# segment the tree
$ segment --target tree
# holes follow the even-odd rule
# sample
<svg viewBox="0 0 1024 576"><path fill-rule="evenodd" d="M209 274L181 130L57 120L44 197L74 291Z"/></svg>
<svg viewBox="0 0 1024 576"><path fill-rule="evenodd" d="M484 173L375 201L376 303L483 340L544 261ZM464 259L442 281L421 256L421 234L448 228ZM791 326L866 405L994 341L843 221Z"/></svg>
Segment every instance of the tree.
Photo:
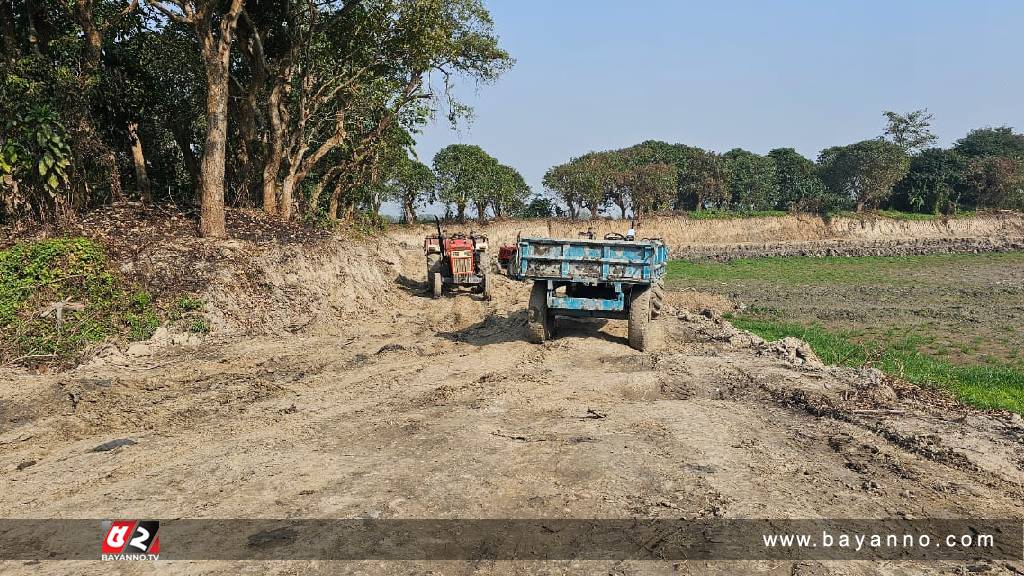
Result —
<svg viewBox="0 0 1024 576"><path fill-rule="evenodd" d="M972 193L978 207L995 208L1024 208L1024 166L1020 160L999 156L982 156L968 160L966 181L968 187Z"/></svg>
<svg viewBox="0 0 1024 576"><path fill-rule="evenodd" d="M1004 126L1005 127L975 129L956 142L953 149L963 156L969 158L988 156L999 156L1011 158L1024 158L1024 135L1013 132L1012 128Z"/></svg>
<svg viewBox="0 0 1024 576"><path fill-rule="evenodd" d="M814 162L806 158L791 148L778 148L770 151L767 156L773 160L775 167L775 181L778 192L776 208L784 210L802 209L817 210L821 208L811 199L820 199L825 188L817 173L817 168Z"/></svg>
<svg viewBox="0 0 1024 576"><path fill-rule="evenodd" d="M545 188L560 198L566 206L568 214L571 219L576 220L582 203L579 180L580 174L579 166L567 163L550 168L543 177L542 182Z"/></svg>
<svg viewBox="0 0 1024 576"><path fill-rule="evenodd" d="M929 129L933 116L926 108L904 114L888 111L883 113L887 120L887 126L884 133L889 140L900 147L909 154L924 150L933 144L938 139Z"/></svg>
<svg viewBox="0 0 1024 576"><path fill-rule="evenodd" d="M397 127L408 132L416 131L433 115L436 101L445 97L453 124L469 110L453 97L450 78L460 74L480 83L494 80L512 64L508 54L499 48L490 17L480 0L413 0L398 2L379 0L348 0L341 4L298 0L298 8L292 11L285 33L292 41L275 58L265 50L256 50L254 60L265 76L272 78L267 105L270 130L269 147L263 174L263 202L268 211L276 209L284 220L289 217L295 189L324 163L331 165L320 177L334 181L331 203L371 179L387 145L388 132ZM262 38L260 25L251 27L255 39ZM435 76L442 78L436 84L431 80Z"/></svg>
<svg viewBox="0 0 1024 576"><path fill-rule="evenodd" d="M612 153L604 152L590 152L570 161L576 172L576 179L581 204L586 207L592 219L598 218L608 202L612 200L619 182L619 175L622 169L621 159Z"/></svg>
<svg viewBox="0 0 1024 576"><path fill-rule="evenodd" d="M455 205L457 218L461 222L465 221L466 208L471 202L477 206L478 218L484 219L494 180L494 172L498 167L498 162L477 145L453 144L442 149L434 156L433 165L437 180L439 199Z"/></svg>
<svg viewBox="0 0 1024 576"><path fill-rule="evenodd" d="M819 164L823 181L832 192L853 201L857 212L862 212L866 208L876 208L890 196L893 186L907 174L909 167L909 158L900 146L884 140L867 140L850 145L825 149L819 157Z"/></svg>
<svg viewBox="0 0 1024 576"><path fill-rule="evenodd" d="M736 147L723 155L728 174L728 184L732 197L732 204L743 210L772 210L777 205L779 198L776 170L773 158L766 156L761 156Z"/></svg>
<svg viewBox="0 0 1024 576"><path fill-rule="evenodd" d="M893 197L893 204L896 208L904 210L937 214L941 212L954 212L961 202L960 198L965 182L967 165L965 160L958 152L936 148L929 148L910 158L908 175L896 185Z"/></svg>
<svg viewBox="0 0 1024 576"><path fill-rule="evenodd" d="M644 216L671 207L676 194L676 186L678 179L677 167L664 163L653 163L637 165L627 169L620 177L619 186L628 193L629 202L632 207L634 217L638 219ZM625 218L625 208L621 216Z"/></svg>
<svg viewBox="0 0 1024 576"><path fill-rule="evenodd" d="M519 218L548 218L555 216L555 205L551 198L537 193L528 203L517 210L513 215Z"/></svg>
<svg viewBox="0 0 1024 576"><path fill-rule="evenodd" d="M206 75L206 132L200 168L200 235L206 237L226 237L224 206L225 170L228 125L229 69L231 50L236 25L246 0L232 0L224 7L217 0L171 0L163 1L149 0L150 4L168 19L191 27L198 41Z"/></svg>
<svg viewBox="0 0 1024 576"><path fill-rule="evenodd" d="M699 210L728 208L731 198L729 187L728 167L722 157L716 153L693 147L685 147L685 169L680 177L680 194L677 200L677 209L690 209Z"/></svg>
<svg viewBox="0 0 1024 576"><path fill-rule="evenodd" d="M387 199L399 202L402 206L403 222L413 224L416 220L416 210L420 207L430 203L434 198L436 179L432 170L422 162L403 156L391 169L388 177L384 182L387 193Z"/></svg>
<svg viewBox="0 0 1024 576"><path fill-rule="evenodd" d="M493 168L492 176L493 180L490 198L490 203L496 217L500 218L511 212L519 212L524 208L531 192L522 175L513 167L500 164Z"/></svg>

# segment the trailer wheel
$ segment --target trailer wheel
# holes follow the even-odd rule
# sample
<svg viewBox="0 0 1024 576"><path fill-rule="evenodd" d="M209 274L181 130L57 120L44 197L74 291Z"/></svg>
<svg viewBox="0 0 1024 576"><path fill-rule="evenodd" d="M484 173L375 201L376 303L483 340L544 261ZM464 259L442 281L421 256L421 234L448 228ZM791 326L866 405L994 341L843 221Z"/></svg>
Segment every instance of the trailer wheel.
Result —
<svg viewBox="0 0 1024 576"><path fill-rule="evenodd" d="M552 338L554 331L554 318L550 315L547 306L547 288L545 282L535 282L532 288L527 313L527 331L529 340L534 343L541 343Z"/></svg>
<svg viewBox="0 0 1024 576"><path fill-rule="evenodd" d="M630 293L630 306L628 324L628 340L631 347L639 351L647 351L654 348L656 337L656 327L653 321L654 311L653 305L655 292L655 287L643 287L635 286Z"/></svg>
<svg viewBox="0 0 1024 576"><path fill-rule="evenodd" d="M653 288L651 315L652 320L658 318L661 314L664 303L664 283L660 280Z"/></svg>

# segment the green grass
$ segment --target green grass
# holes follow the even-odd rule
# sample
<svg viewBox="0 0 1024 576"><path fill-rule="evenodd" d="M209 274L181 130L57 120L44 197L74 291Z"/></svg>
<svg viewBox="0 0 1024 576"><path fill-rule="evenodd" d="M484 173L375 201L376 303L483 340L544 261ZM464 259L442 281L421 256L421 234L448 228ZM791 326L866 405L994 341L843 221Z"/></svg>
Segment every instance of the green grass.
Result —
<svg viewBox="0 0 1024 576"><path fill-rule="evenodd" d="M909 270L952 265L970 258L976 262L983 260L1008 265L1024 265L1024 253L1013 252L980 255L942 254L896 257L889 256L833 257L776 257L739 259L724 263L714 262L692 262L677 260L669 261L666 280L698 280L722 282L751 280L795 284L836 283L859 284L884 280L888 282L913 282L907 275Z"/></svg>
<svg viewBox="0 0 1024 576"><path fill-rule="evenodd" d="M910 212L905 212L894 210L876 210L868 212L858 213L850 211L838 212L836 216L852 218L861 218L882 217L894 220L907 221L920 221L937 220L951 218L960 218L973 216L976 212L964 211L951 216L939 214L934 214ZM785 211L775 210L747 211L717 210L699 210L687 212L688 218L700 220L784 216L790 213Z"/></svg>
<svg viewBox="0 0 1024 576"><path fill-rule="evenodd" d="M806 326L776 321L738 317L730 319L736 327L752 332L770 341L789 336L796 337L808 342L823 361L829 364L857 367L870 364L889 374L923 386L935 386L949 390L963 402L982 408L1004 409L1024 414L1024 370L1010 366L989 364L964 366L952 364L917 352L917 340L907 339L897 345L872 347L857 344L845 335L829 331L817 326Z"/></svg>
<svg viewBox="0 0 1024 576"><path fill-rule="evenodd" d="M750 218L779 216L785 216L789 213L782 211L771 210L765 211L737 211L715 210L700 210L696 211L687 212L687 216L692 219L699 220L725 219L740 218Z"/></svg>
<svg viewBox="0 0 1024 576"><path fill-rule="evenodd" d="M58 365L68 363L90 344L108 339L141 340L149 338L162 322L163 316L150 294L136 286L129 285L115 275L101 246L86 238L58 238L32 242L19 243L0 251L0 364L22 357L52 357ZM70 306L64 310L62 322L58 323L55 315L41 317L40 313L60 301L67 301ZM68 309L77 305L83 306L80 310Z"/></svg>

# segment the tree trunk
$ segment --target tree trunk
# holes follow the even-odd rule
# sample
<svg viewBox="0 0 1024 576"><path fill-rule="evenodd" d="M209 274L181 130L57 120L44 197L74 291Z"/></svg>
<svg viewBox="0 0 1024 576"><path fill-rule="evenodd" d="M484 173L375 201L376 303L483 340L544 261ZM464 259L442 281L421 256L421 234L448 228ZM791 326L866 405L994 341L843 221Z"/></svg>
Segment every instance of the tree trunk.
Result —
<svg viewBox="0 0 1024 576"><path fill-rule="evenodd" d="M24 8L25 10L27 29L27 38L31 52L36 55L41 55L39 36L35 18L37 9L33 0L26 0Z"/></svg>
<svg viewBox="0 0 1024 576"><path fill-rule="evenodd" d="M84 58L83 67L84 76L88 76L96 73L98 69L101 55L102 43L102 37L92 18L93 7L92 0L75 0L74 8L76 19L82 29L85 42L83 53Z"/></svg>
<svg viewBox="0 0 1024 576"><path fill-rule="evenodd" d="M315 219L318 211L320 198L325 182L322 178L316 182L311 193L309 204L307 208L307 213L309 217Z"/></svg>
<svg viewBox="0 0 1024 576"><path fill-rule="evenodd" d="M296 181L296 173L291 169L284 179L281 188L281 195L279 209L279 216L281 220L286 221L290 220L292 212L293 200L293 194Z"/></svg>
<svg viewBox="0 0 1024 576"><path fill-rule="evenodd" d="M134 122L128 122L128 133L132 156L135 169L137 187L143 202L148 203L152 203L152 190L146 167L144 153L141 141L138 135L138 124Z"/></svg>
<svg viewBox="0 0 1024 576"><path fill-rule="evenodd" d="M114 201L120 202L125 200L124 194L120 180L120 171L116 156L112 150L103 145L106 150L103 155L110 176L108 176L111 189L111 196Z"/></svg>
<svg viewBox="0 0 1024 576"><path fill-rule="evenodd" d="M329 198L328 215L329 219L333 221L337 220L338 218L339 198L342 191L341 183L340 182L335 185Z"/></svg>
<svg viewBox="0 0 1024 576"><path fill-rule="evenodd" d="M13 15L10 9L10 3L6 0L0 0L0 24L3 41L4 57L7 62L14 62L18 56L18 40L15 29L15 25Z"/></svg>
<svg viewBox="0 0 1024 576"><path fill-rule="evenodd" d="M856 204L856 212L861 214L864 210L865 206L865 202L862 200L858 200Z"/></svg>
<svg viewBox="0 0 1024 576"><path fill-rule="evenodd" d="M487 201L475 203L476 208L477 212L477 218L480 223L486 223L486 213Z"/></svg>
<svg viewBox="0 0 1024 576"><path fill-rule="evenodd" d="M208 91L206 108L207 112L207 128L200 169L201 196L200 201L200 235L204 237L220 238L226 236L224 204L224 196L228 100L227 69L227 62L214 61L207 64L207 77Z"/></svg>
<svg viewBox="0 0 1024 576"><path fill-rule="evenodd" d="M465 215L467 204L465 203L456 203L457 211L457 218L460 223L465 223Z"/></svg>
<svg viewBox="0 0 1024 576"><path fill-rule="evenodd" d="M229 79L229 64L232 40L237 20L246 0L233 0L219 23L219 37L214 37L212 7L207 6L206 11L196 22L196 32L200 42L206 70L207 90L206 117L207 127L200 171L201 176L200 235L204 237L220 238L226 236L224 204L226 145L228 123Z"/></svg>
<svg viewBox="0 0 1024 576"><path fill-rule="evenodd" d="M268 114L270 125L269 143L263 171L263 181L262 186L264 211L269 215L276 215L278 211L277 195L278 191L278 176L283 158L284 150L284 122L282 117L281 100L283 89L283 82L276 81L268 99Z"/></svg>
<svg viewBox="0 0 1024 576"><path fill-rule="evenodd" d="M416 222L416 216L414 208L413 199L407 196L403 200L403 221L407 224L411 224Z"/></svg>
<svg viewBox="0 0 1024 576"><path fill-rule="evenodd" d="M189 131L191 127L180 123L171 121L170 130L182 154L184 164L189 174L192 187L193 196L201 188L200 183L201 175L198 160L191 146L191 137Z"/></svg>

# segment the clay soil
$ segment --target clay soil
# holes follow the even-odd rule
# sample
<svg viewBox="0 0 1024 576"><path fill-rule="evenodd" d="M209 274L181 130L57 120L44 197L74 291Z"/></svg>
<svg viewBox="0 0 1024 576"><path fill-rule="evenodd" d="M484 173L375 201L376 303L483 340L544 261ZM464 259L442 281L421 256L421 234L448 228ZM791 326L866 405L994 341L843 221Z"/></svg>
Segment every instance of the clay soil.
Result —
<svg viewBox="0 0 1024 576"><path fill-rule="evenodd" d="M559 338L539 346L524 341L526 285L499 278L491 302L469 294L433 300L423 294L420 246L399 237L365 250L380 261L388 287L368 304L266 335L213 334L199 346L154 345L52 375L9 369L0 375L0 517L299 518L933 518L1024 517L1024 424L1007 414L982 412L867 370L822 367L760 344L721 321L681 309L662 318L666 346L643 354L627 347L624 322L561 322ZM1024 570L1020 562L945 563L795 562L163 562L155 565L88 562L3 563L3 574L473 573L874 574L1005 573ZM136 443L97 453L93 447L125 437Z"/></svg>

